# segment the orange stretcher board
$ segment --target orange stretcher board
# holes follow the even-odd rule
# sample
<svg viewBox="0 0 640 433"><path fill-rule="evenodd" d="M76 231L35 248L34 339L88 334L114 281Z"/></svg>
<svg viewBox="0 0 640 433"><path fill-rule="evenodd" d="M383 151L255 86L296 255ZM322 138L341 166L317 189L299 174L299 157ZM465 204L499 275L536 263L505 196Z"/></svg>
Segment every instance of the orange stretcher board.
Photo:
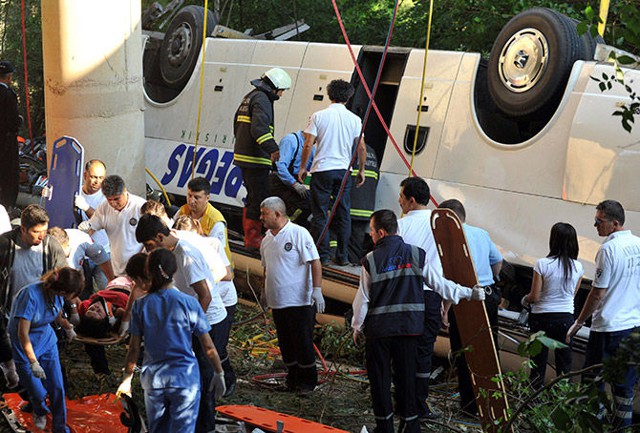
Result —
<svg viewBox="0 0 640 433"><path fill-rule="evenodd" d="M226 405L215 408L218 412L231 418L241 421L269 432L296 433L349 433L346 431L335 428L304 419L285 414L254 406L242 405ZM278 421L283 424L279 431Z"/></svg>
<svg viewBox="0 0 640 433"><path fill-rule="evenodd" d="M469 369L479 413L484 431L497 432L499 428L495 421L500 420L505 421L508 416L508 405L503 380L495 381L491 379L501 374L500 365L484 302L462 300L458 305L453 306L463 347L470 349L465 351L465 358ZM472 287L478 283L474 266L463 230L462 224L455 213L448 209L435 209L431 216L431 226L442 265L445 278L467 287Z"/></svg>

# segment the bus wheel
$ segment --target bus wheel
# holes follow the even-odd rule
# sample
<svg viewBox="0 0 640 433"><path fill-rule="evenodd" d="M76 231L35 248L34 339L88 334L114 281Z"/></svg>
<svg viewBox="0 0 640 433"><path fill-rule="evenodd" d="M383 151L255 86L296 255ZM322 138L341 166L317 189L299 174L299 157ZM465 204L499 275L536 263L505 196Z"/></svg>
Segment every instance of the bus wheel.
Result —
<svg viewBox="0 0 640 433"><path fill-rule="evenodd" d="M181 90L190 79L201 50L204 25L204 8L197 6L189 5L179 11L170 24L161 45L159 59L160 74L165 85L170 88ZM209 36L217 23L212 11L207 11L207 32Z"/></svg>
<svg viewBox="0 0 640 433"><path fill-rule="evenodd" d="M542 110L555 110L564 92L570 72L575 61L581 58L585 50L576 30L576 24L566 16L547 8L533 8L519 14L510 20L498 35L491 52L488 70L488 86L489 92L497 107L508 116L515 117L534 116Z"/></svg>

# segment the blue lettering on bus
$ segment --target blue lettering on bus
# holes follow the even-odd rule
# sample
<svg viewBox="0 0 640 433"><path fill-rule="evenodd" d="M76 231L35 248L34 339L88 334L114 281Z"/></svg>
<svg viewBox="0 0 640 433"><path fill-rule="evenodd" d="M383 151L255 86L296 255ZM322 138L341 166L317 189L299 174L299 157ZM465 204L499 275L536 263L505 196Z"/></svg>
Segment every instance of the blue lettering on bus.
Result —
<svg viewBox="0 0 640 433"><path fill-rule="evenodd" d="M215 148L199 147L195 156L195 174L206 178L211 184L211 191L212 195L219 195L223 190L226 197L236 198L242 184L241 170L232 164L233 158L233 152L220 150ZM163 185L169 185L178 175L177 188L184 188L191 176L195 149L192 145L180 144L174 149L167 162L167 170L160 180Z"/></svg>

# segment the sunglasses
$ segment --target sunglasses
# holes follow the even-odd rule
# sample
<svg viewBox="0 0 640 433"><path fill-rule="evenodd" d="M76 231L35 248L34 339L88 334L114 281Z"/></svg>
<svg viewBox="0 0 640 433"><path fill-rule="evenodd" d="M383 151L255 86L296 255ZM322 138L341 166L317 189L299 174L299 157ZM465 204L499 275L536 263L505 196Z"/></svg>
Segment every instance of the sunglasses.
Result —
<svg viewBox="0 0 640 433"><path fill-rule="evenodd" d="M612 220L604 219L600 219L596 217L594 220L595 221L594 226L597 227L601 225L602 223L607 222Z"/></svg>

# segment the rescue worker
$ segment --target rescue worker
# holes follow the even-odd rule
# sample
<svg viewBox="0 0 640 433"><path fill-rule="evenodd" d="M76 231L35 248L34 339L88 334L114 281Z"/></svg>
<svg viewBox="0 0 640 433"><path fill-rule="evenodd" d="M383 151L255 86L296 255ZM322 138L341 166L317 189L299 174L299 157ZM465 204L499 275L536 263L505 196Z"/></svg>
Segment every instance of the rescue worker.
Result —
<svg viewBox="0 0 640 433"><path fill-rule="evenodd" d="M8 209L15 206L18 193L19 171L17 133L22 123L22 117L18 114L17 97L14 91L9 87L12 82L15 69L13 65L7 61L0 61L0 174L0 203Z"/></svg>
<svg viewBox="0 0 640 433"><path fill-rule="evenodd" d="M445 279L425 260L425 251L416 246L407 244L397 235L398 223L396 216L390 209L373 212L370 223L370 233L376 247L362 261L360 284L353 303L354 316L352 320L353 336L356 345L362 332L366 336L365 355L376 423L375 433L393 433L393 409L390 390L392 378L395 385L396 412L402 422L398 431L408 433L420 433L416 400L416 380L418 341L424 326L424 316L423 283L429 285L444 298L456 303L461 299L484 300L484 291L482 287L467 288Z"/></svg>
<svg viewBox="0 0 640 433"><path fill-rule="evenodd" d="M269 175L272 164L279 156L279 149L273 135L274 129L274 116L273 103L280 98L285 90L290 88L292 82L290 76L283 70L279 68L272 68L264 73L261 78L250 82L255 88L244 97L234 117L234 133L235 137L234 156L234 164L241 168L244 185L247 191L245 206L243 210L243 226L245 247L254 251L260 249L262 226L260 219L260 203L270 195L270 186Z"/></svg>
<svg viewBox="0 0 640 433"><path fill-rule="evenodd" d="M303 132L300 130L286 135L279 143L279 157L275 164L276 171L271 174L271 192L274 196L278 196L285 202L287 209L287 214L291 221L308 229L309 225L308 219L311 213L310 200L310 192L303 182L298 181L298 175L300 168L302 157L302 149L304 142ZM307 170L311 167L314 152L312 149L312 154L310 159L307 164Z"/></svg>

